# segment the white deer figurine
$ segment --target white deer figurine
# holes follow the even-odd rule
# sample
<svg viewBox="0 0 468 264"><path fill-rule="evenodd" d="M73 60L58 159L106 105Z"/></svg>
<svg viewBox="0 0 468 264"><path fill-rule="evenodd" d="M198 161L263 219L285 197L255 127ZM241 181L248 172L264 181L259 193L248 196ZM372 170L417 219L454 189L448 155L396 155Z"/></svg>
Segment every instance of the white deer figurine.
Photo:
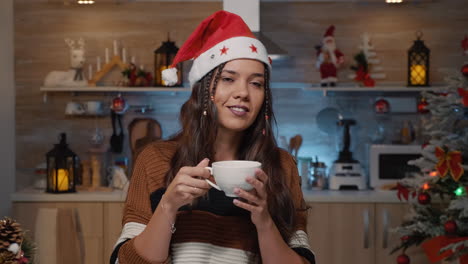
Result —
<svg viewBox="0 0 468 264"><path fill-rule="evenodd" d="M69 71L53 71L47 74L44 81L44 86L48 87L67 86L87 86L87 80L83 76L83 68L85 61L85 54L84 41L82 37L77 41L78 47L75 46L75 41L68 38L66 38L65 41L68 45L70 49L70 61L71 63Z"/></svg>

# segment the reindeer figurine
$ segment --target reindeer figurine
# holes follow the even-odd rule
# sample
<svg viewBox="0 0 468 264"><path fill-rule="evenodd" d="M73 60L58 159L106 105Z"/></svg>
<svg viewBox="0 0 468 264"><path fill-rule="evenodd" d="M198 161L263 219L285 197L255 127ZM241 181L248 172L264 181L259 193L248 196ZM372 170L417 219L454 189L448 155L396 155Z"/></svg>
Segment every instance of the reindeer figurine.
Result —
<svg viewBox="0 0 468 264"><path fill-rule="evenodd" d="M87 86L87 80L83 76L83 68L85 60L85 54L84 41L82 37L77 41L78 47L75 46L75 41L68 38L66 38L65 41L68 45L70 49L70 70L66 71L53 71L47 74L44 81L44 86L48 87L67 86Z"/></svg>

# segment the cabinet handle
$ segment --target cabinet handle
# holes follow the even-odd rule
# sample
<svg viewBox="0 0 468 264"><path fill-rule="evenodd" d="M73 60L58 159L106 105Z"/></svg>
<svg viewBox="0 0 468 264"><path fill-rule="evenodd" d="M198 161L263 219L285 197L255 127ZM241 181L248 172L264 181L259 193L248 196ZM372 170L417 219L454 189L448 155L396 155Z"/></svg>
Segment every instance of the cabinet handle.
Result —
<svg viewBox="0 0 468 264"><path fill-rule="evenodd" d="M365 209L363 213L364 231L364 248L367 249L369 248L369 210Z"/></svg>
<svg viewBox="0 0 468 264"><path fill-rule="evenodd" d="M388 243L389 223L389 214L387 210L385 208L382 213L383 229L382 244L382 248L385 249L388 247Z"/></svg>

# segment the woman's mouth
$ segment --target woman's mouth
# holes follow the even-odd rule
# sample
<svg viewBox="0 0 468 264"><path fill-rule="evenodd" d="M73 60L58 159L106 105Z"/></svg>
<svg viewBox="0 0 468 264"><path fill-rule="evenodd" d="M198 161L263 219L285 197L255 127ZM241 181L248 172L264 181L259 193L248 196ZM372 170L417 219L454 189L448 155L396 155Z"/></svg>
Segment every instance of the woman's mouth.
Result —
<svg viewBox="0 0 468 264"><path fill-rule="evenodd" d="M249 109L247 107L243 106L230 106L228 107L233 114L237 116L242 116L246 115L249 111Z"/></svg>

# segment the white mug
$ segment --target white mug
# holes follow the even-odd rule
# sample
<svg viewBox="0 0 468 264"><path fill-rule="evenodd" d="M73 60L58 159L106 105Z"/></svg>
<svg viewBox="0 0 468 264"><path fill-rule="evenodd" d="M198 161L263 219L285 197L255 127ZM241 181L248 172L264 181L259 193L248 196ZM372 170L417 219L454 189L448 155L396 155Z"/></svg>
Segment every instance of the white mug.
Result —
<svg viewBox="0 0 468 264"><path fill-rule="evenodd" d="M102 102L100 101L88 101L83 105L85 105L86 113L90 115L98 115L102 114L103 110Z"/></svg>
<svg viewBox="0 0 468 264"><path fill-rule="evenodd" d="M72 102L68 102L66 106L65 113L67 115L77 115L84 114L85 112L85 110L82 104L77 102L71 101Z"/></svg>
<svg viewBox="0 0 468 264"><path fill-rule="evenodd" d="M224 191L226 196L233 197L238 197L234 192L235 187L248 191L254 187L245 181L247 177L255 177L255 170L261 167L261 163L256 161L236 160L231 160L229 161L224 161L214 162L211 167L206 167L214 177L216 184L207 179L205 179L211 186L219 190Z"/></svg>

